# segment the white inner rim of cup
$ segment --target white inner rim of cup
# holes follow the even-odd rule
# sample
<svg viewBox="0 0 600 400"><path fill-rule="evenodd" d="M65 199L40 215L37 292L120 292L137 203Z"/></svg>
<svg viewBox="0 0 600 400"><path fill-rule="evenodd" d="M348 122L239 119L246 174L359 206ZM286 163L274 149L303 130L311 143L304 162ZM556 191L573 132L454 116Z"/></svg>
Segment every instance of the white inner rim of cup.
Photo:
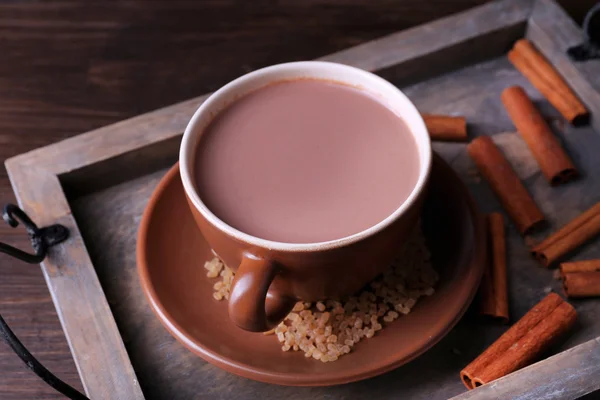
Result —
<svg viewBox="0 0 600 400"><path fill-rule="evenodd" d="M424 122L419 112L406 96L389 82L367 71L341 64L317 61L306 61L275 65L254 71L232 81L211 95L196 111L185 130L180 149L180 172L185 192L197 210L212 224L229 235L251 245L273 250L292 251L309 251L340 247L360 240L384 229L402 215L413 203L424 188L431 169L431 142ZM225 223L209 210L199 197L194 180L194 159L197 146L204 130L217 113L242 96L273 82L299 78L311 78L335 81L357 87L372 95L403 119L415 139L419 153L420 166L418 180L409 196L396 210L383 220L367 229L355 234L331 241L310 243L289 243L267 240L247 234Z"/></svg>

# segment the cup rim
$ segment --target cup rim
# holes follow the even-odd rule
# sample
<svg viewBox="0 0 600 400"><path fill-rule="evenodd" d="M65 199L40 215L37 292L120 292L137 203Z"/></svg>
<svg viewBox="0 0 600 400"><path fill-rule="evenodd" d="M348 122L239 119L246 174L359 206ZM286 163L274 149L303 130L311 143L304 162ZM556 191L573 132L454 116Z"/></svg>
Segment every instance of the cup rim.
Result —
<svg viewBox="0 0 600 400"><path fill-rule="evenodd" d="M253 71L235 79L214 92L210 97L201 104L192 117L185 129L181 143L179 157L181 178L186 195L198 212L202 214L205 219L219 230L236 239L249 245L276 251L303 252L325 250L342 247L362 240L383 230L389 226L410 209L424 189L431 171L432 159L432 152L431 143L427 129L420 114L414 105L402 91L384 79L370 72L347 65L323 61L299 61L273 65ZM415 122L409 126L411 133L418 142L421 162L418 179L411 192L404 202L384 219L364 230L354 234L337 239L327 241L310 243L295 243L281 242L260 238L243 232L224 222L209 209L201 199L195 188L192 176L193 154L195 150L195 136L200 134L195 129L206 113L214 113L213 109L225 98L230 97L242 83L286 70L293 71L309 67L331 70L335 69L358 76L362 76L366 80L374 80L391 91L396 100L402 102L405 109L405 114L411 114ZM342 79L333 79L345 84ZM365 85L366 91L370 89ZM273 79L274 82L281 79ZM309 74L305 77L311 78Z"/></svg>

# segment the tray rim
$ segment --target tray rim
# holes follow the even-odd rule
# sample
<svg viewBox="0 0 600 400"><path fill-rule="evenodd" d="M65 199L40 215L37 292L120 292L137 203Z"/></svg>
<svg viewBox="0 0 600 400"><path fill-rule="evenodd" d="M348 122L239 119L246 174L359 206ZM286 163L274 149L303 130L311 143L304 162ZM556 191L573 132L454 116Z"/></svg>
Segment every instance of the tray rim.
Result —
<svg viewBox="0 0 600 400"><path fill-rule="evenodd" d="M143 150L167 145L176 148L184 128L194 111L210 95L207 94L73 137L8 159L5 165L19 205L42 225L61 223L71 230L71 238L51 253L41 266L86 394L92 398L115 398L144 399L139 383L84 242L71 211L62 183L92 169L106 176L117 160ZM447 17L393 34L320 58L324 60L348 64L371 71L380 71L421 61L427 57L464 45L479 37L514 28L523 32L555 66L595 115L600 115L600 93L591 86L584 71L569 61L563 51L582 40L581 30L553 0L499 0ZM593 377L600 375L600 337L512 374L494 383L460 395L456 399L485 398L491 394L498 396L520 384L524 393L533 393L544 382L559 382L564 388L571 384L571 399L600 388L600 382L594 383ZM571 374L561 374L561 368L551 368L550 360L581 360L581 369ZM600 118L593 118L591 124L600 133ZM152 153L147 162L155 162L162 157ZM439 31L451 31L453 35L439 35ZM559 28L561 35L553 35ZM90 342L95 344L91 353Z"/></svg>

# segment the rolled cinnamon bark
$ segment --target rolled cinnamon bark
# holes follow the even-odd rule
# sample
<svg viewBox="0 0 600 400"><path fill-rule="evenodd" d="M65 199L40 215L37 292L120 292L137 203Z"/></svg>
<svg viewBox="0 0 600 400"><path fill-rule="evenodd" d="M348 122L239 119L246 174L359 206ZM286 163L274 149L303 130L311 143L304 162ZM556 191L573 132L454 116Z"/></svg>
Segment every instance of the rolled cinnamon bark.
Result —
<svg viewBox="0 0 600 400"><path fill-rule="evenodd" d="M600 296L600 272L594 271L589 272L575 272L563 274L563 288L567 296L572 298Z"/></svg>
<svg viewBox="0 0 600 400"><path fill-rule="evenodd" d="M562 275L569 273L584 272L600 272L600 259L594 259L592 260L586 260L570 262L565 262L560 264L560 271Z"/></svg>
<svg viewBox="0 0 600 400"><path fill-rule="evenodd" d="M421 114L424 120L428 130L431 140L452 141L457 141L462 142L468 140L466 122L465 117L427 114Z"/></svg>
<svg viewBox="0 0 600 400"><path fill-rule="evenodd" d="M593 206L576 217L556 232L537 245L533 249L533 253L540 249L547 247L553 243L564 238L572 233L595 216L600 214L600 201Z"/></svg>
<svg viewBox="0 0 600 400"><path fill-rule="evenodd" d="M531 83L568 121L574 125L579 125L587 122L589 118L589 113L585 106L577 97L562 77L556 70L536 48L526 39L522 39L517 41L512 49L508 54L508 57L511 62Z"/></svg>
<svg viewBox="0 0 600 400"><path fill-rule="evenodd" d="M467 147L468 152L482 175L487 181L521 234L527 234L538 228L544 221L543 215L504 156L489 137L483 135L473 140Z"/></svg>
<svg viewBox="0 0 600 400"><path fill-rule="evenodd" d="M553 234L532 249L533 256L546 266L550 265L600 233L600 203L598 203L577 217Z"/></svg>
<svg viewBox="0 0 600 400"><path fill-rule="evenodd" d="M555 242L551 245L535 253L537 259L542 262L545 266L549 266L599 234L600 234L600 215L597 215L569 235Z"/></svg>
<svg viewBox="0 0 600 400"><path fill-rule="evenodd" d="M540 354L556 341L559 337L566 333L575 323L577 314L574 308L555 293L550 293L526 314L478 357L460 372L461 379L467 388L471 389L490 382L517 370L535 361Z"/></svg>
<svg viewBox="0 0 600 400"><path fill-rule="evenodd" d="M525 141L550 184L555 185L570 181L577 177L578 173L571 160L562 147L559 141L550 129L543 118L522 88L518 86L512 86L502 92L501 99L511 119Z"/></svg>
<svg viewBox="0 0 600 400"><path fill-rule="evenodd" d="M500 319L506 323L509 319L508 304L507 281L506 246L504 220L502 214L498 213L493 213L487 216L488 240L490 252L489 257L489 265L482 280L481 291L481 313L485 315Z"/></svg>

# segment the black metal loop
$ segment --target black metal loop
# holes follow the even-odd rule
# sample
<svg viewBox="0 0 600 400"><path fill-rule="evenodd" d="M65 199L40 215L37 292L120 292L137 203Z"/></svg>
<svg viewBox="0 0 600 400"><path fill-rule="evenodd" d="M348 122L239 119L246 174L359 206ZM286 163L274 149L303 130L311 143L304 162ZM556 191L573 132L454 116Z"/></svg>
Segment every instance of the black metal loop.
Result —
<svg viewBox="0 0 600 400"><path fill-rule="evenodd" d="M25 212L15 205L9 204L4 207L2 218L13 228L17 227L20 223L24 226L31 241L35 254L31 254L6 244L0 242L0 252L4 253L28 263L35 264L40 263L46 256L49 248L68 239L69 232L67 228L58 224L40 228L33 222ZM44 367L25 347L8 326L4 319L0 315L0 336L10 346L26 365L30 369L45 382L56 390L70 399L77 400L89 400L86 396L61 380Z"/></svg>
<svg viewBox="0 0 600 400"><path fill-rule="evenodd" d="M0 242L0 251L28 263L37 264L41 262L46 256L48 248L65 240L68 236L68 229L61 225L54 225L40 229L28 216L26 213L14 204L7 204L4 208L2 217L10 226L14 228L18 226L20 221L25 228L30 238L35 254L28 253L4 243Z"/></svg>
<svg viewBox="0 0 600 400"><path fill-rule="evenodd" d="M589 10L584 19L583 26L584 40L582 44L572 47L567 50L567 53L573 61L585 61L597 58L600 58L600 2Z"/></svg>

